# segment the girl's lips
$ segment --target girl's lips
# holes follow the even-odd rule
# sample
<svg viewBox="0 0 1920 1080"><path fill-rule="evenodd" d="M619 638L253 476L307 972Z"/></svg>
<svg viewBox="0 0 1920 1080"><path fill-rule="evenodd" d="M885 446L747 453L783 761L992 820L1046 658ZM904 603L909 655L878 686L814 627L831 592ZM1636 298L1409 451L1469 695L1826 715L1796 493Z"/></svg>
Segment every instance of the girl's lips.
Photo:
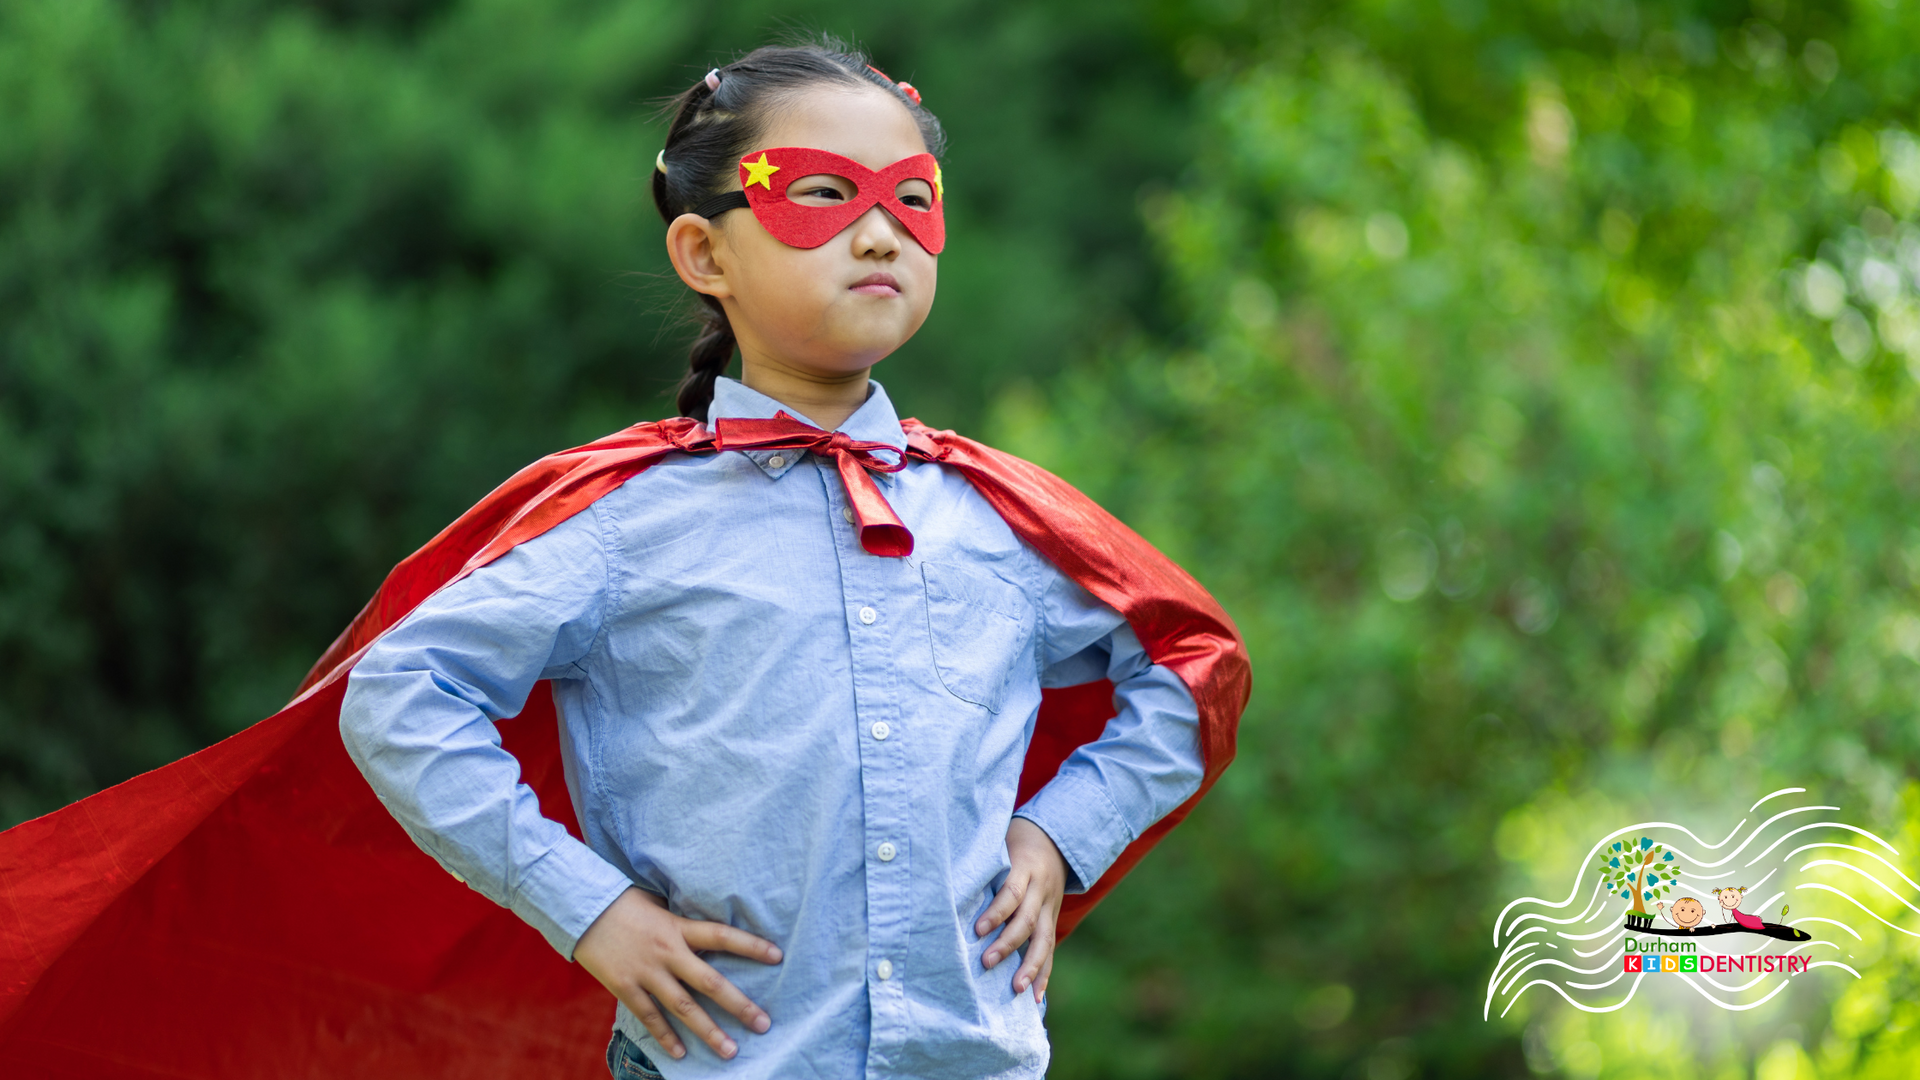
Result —
<svg viewBox="0 0 1920 1080"><path fill-rule="evenodd" d="M873 273L850 286L850 291L866 295L881 296L897 296L902 292L897 281L892 275L884 273Z"/></svg>

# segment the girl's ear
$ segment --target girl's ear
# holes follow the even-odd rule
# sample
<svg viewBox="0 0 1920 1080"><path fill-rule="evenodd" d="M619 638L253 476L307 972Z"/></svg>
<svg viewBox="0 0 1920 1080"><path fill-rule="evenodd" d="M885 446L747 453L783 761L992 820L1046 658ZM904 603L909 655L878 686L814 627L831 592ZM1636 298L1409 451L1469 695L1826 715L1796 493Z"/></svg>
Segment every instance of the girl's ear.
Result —
<svg viewBox="0 0 1920 1080"><path fill-rule="evenodd" d="M677 217L668 226L666 237L667 252L677 274L687 286L697 292L723 299L732 296L723 268L715 257L715 247L720 240L713 221L688 212Z"/></svg>

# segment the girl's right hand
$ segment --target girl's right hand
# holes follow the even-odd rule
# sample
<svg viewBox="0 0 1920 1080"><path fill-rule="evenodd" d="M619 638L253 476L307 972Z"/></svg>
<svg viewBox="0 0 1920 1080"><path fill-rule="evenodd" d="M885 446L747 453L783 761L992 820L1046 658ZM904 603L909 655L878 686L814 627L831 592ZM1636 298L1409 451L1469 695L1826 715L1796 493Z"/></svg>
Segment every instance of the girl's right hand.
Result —
<svg viewBox="0 0 1920 1080"><path fill-rule="evenodd" d="M690 989L706 995L757 1033L770 1028L770 1017L695 952L722 950L770 964L781 962L781 950L770 942L722 923L684 918L667 911L663 899L637 888L629 888L596 919L575 945L574 958L632 1011L673 1058L685 1057L686 1049L662 1011L662 1004L725 1060L736 1055L738 1047L695 1001Z"/></svg>

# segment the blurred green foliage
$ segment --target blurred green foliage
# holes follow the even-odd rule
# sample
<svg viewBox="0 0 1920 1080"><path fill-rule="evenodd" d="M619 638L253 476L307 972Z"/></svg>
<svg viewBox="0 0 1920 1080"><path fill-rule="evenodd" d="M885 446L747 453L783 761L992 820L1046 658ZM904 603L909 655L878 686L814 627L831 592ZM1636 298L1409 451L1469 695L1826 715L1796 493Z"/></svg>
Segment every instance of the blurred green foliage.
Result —
<svg viewBox="0 0 1920 1080"><path fill-rule="evenodd" d="M879 372L908 413L979 432L1068 476L1190 567L1241 621L1257 665L1240 758L1209 802L1064 947L1049 1004L1058 1077L1912 1076L1920 1071L1920 950L1888 933L1860 943L1861 982L1813 981L1777 1011L1738 1019L1650 1007L1597 1018L1529 999L1507 1019L1481 1020L1493 917L1508 897L1562 885L1596 834L1653 811L1727 822L1765 791L1804 785L1909 852L1920 846L1920 526L1906 510L1920 491L1920 16L1901 3L1511 0L1127 3L693 6L592 0L161 4L15 0L0 15L0 447L0 819L14 822L214 740L272 709L391 564L523 461L668 408L661 394L681 365L663 266L644 182L659 137L647 104L785 24L850 33L925 92L950 129L953 232L934 320Z"/></svg>
<svg viewBox="0 0 1920 1080"><path fill-rule="evenodd" d="M1920 751L1920 534L1908 510L1916 493L1920 159L1914 137L1916 13L1872 0L1852 7L1505 3L1206 8L1177 46L1198 82L1203 150L1176 187L1145 204L1181 319L1178 333L1107 351L1053 381L1004 393L990 435L1070 476L1183 561L1223 597L1247 634L1257 671L1239 762L1162 856L1152 888L1126 888L1071 943L1049 1022L1067 1038L1055 1076L1751 1076L1916 1074L1920 1045L1904 1024L1920 960L1909 939L1862 943L1874 977L1844 991L1843 1020L1813 991L1764 1020L1729 1021L1679 998L1594 1018L1533 999L1506 1021L1482 1022L1492 918L1509 897L1560 894L1593 839L1653 812L1725 831L1758 795L1799 784L1891 837L1915 831Z"/></svg>

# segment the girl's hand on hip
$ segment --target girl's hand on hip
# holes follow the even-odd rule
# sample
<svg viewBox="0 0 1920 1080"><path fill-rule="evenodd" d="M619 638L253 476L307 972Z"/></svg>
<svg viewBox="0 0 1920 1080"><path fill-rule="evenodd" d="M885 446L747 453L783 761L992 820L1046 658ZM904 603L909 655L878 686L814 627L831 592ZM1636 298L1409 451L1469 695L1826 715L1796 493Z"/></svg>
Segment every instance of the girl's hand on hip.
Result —
<svg viewBox="0 0 1920 1080"><path fill-rule="evenodd" d="M994 927L1006 922L1006 927L983 955L983 966L990 969L1027 943L1026 959L1014 976L1013 989L1019 994L1032 985L1036 1002L1043 1000L1052 965L1056 923L1064 895L1068 871L1063 856L1045 831L1026 818L1014 817L1010 825L1006 840L1011 866L1007 879L975 926L976 936L985 937Z"/></svg>
<svg viewBox="0 0 1920 1080"><path fill-rule="evenodd" d="M674 1059L684 1057L686 1049L663 1012L670 1012L725 1060L737 1054L737 1046L694 1000L693 991L704 994L758 1033L770 1028L770 1017L695 952L722 950L770 964L781 962L781 950L769 941L721 923L683 918L666 910L664 900L637 888L629 888L604 911L577 941L573 956L639 1018L646 1028Z"/></svg>

